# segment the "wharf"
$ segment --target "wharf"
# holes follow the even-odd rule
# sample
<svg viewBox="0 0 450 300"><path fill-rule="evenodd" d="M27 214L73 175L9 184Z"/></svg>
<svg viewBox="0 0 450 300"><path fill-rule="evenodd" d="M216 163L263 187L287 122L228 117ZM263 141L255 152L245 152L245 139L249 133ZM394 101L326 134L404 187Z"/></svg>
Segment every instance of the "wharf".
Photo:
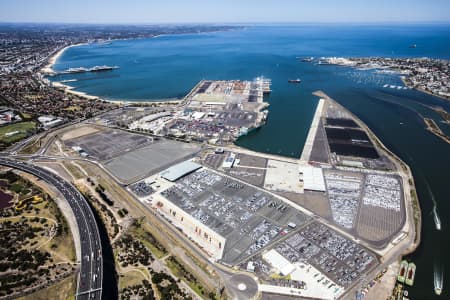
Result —
<svg viewBox="0 0 450 300"><path fill-rule="evenodd" d="M308 135L304 145L302 153L300 159L301 162L306 163L309 161L312 151L317 131L319 127L320 121L325 103L325 100L321 98L318 103L315 114L314 115Z"/></svg>

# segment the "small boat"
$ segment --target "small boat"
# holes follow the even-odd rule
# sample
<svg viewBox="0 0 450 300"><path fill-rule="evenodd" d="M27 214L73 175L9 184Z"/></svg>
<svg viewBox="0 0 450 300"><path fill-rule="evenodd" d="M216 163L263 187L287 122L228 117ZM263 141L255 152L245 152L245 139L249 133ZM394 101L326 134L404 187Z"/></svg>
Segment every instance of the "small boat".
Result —
<svg viewBox="0 0 450 300"><path fill-rule="evenodd" d="M314 59L314 57L307 57L303 58L299 58L297 59L301 59L302 62L312 62Z"/></svg>
<svg viewBox="0 0 450 300"><path fill-rule="evenodd" d="M437 212L436 207L434 207L433 210L433 215L436 228L436 230L440 231L441 229L441 222L439 216Z"/></svg>
<svg viewBox="0 0 450 300"><path fill-rule="evenodd" d="M301 83L301 81L298 77L297 79L291 79L287 81L290 83Z"/></svg>
<svg viewBox="0 0 450 300"><path fill-rule="evenodd" d="M434 268L434 290L436 295L441 295L443 288L443 274L442 269L437 269L436 265Z"/></svg>
<svg viewBox="0 0 450 300"><path fill-rule="evenodd" d="M417 48L417 45L415 44L413 44L408 47L410 48Z"/></svg>

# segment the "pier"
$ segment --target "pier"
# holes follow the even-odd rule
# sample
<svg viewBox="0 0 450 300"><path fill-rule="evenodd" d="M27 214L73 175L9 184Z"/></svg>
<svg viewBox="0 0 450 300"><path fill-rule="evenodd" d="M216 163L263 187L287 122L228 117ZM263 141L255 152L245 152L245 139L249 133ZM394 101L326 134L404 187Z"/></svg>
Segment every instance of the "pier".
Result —
<svg viewBox="0 0 450 300"><path fill-rule="evenodd" d="M322 114L325 102L325 100L321 98L318 103L311 125L310 129L307 136L300 159L301 162L306 163L309 161L312 151L317 131L319 127L320 121Z"/></svg>

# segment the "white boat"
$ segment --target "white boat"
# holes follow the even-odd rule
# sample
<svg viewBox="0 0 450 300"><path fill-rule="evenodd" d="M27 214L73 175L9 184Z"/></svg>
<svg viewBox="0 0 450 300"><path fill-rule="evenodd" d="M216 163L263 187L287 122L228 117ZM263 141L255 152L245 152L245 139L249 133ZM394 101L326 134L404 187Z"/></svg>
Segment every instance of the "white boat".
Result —
<svg viewBox="0 0 450 300"><path fill-rule="evenodd" d="M434 273L434 286L435 292L438 296L439 295L442 293L443 287L443 273L435 268Z"/></svg>
<svg viewBox="0 0 450 300"><path fill-rule="evenodd" d="M434 222L435 222L436 229L440 231L441 229L441 222L435 206L433 209Z"/></svg>

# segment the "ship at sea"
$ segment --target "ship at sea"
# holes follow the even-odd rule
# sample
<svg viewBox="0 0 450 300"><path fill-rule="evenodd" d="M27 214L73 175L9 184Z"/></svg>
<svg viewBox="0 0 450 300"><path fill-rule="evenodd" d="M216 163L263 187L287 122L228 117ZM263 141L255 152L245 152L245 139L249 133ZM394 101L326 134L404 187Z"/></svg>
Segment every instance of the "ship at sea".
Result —
<svg viewBox="0 0 450 300"><path fill-rule="evenodd" d="M108 66L104 65L102 66L96 66L89 69L90 72L97 72L104 71L108 71L120 68L117 66Z"/></svg>
<svg viewBox="0 0 450 300"><path fill-rule="evenodd" d="M297 57L298 60L301 60L301 62L312 62L314 59L314 57L308 57L300 58L302 57Z"/></svg>
<svg viewBox="0 0 450 300"><path fill-rule="evenodd" d="M405 281L406 274L408 267L408 262L405 260L403 260L400 265L399 274L398 272L397 280L402 283L406 282Z"/></svg>
<svg viewBox="0 0 450 300"><path fill-rule="evenodd" d="M441 229L441 222L438 214L436 208L436 206L434 206L433 211L434 220L435 224L437 230L440 231Z"/></svg>
<svg viewBox="0 0 450 300"><path fill-rule="evenodd" d="M287 81L290 83L301 83L301 79L297 78L298 79L291 79Z"/></svg>
<svg viewBox="0 0 450 300"><path fill-rule="evenodd" d="M117 66L111 66L103 65L101 66L95 66L91 68L80 67L74 68L70 68L62 72L54 74L54 75L61 74L68 74L79 73L94 72L109 71L120 68Z"/></svg>
<svg viewBox="0 0 450 300"><path fill-rule="evenodd" d="M65 71L65 73L83 73L88 71L89 69L83 67L80 67L76 68L70 68Z"/></svg>
<svg viewBox="0 0 450 300"><path fill-rule="evenodd" d="M434 286L435 292L438 296L439 295L442 293L443 285L443 273L435 268L434 273Z"/></svg>
<svg viewBox="0 0 450 300"><path fill-rule="evenodd" d="M318 65L332 65L332 64L329 58L323 57L321 57L318 62Z"/></svg>
<svg viewBox="0 0 450 300"><path fill-rule="evenodd" d="M412 262L408 264L408 269L405 280L405 284L412 286L414 284L414 280L416 269L416 265Z"/></svg>

